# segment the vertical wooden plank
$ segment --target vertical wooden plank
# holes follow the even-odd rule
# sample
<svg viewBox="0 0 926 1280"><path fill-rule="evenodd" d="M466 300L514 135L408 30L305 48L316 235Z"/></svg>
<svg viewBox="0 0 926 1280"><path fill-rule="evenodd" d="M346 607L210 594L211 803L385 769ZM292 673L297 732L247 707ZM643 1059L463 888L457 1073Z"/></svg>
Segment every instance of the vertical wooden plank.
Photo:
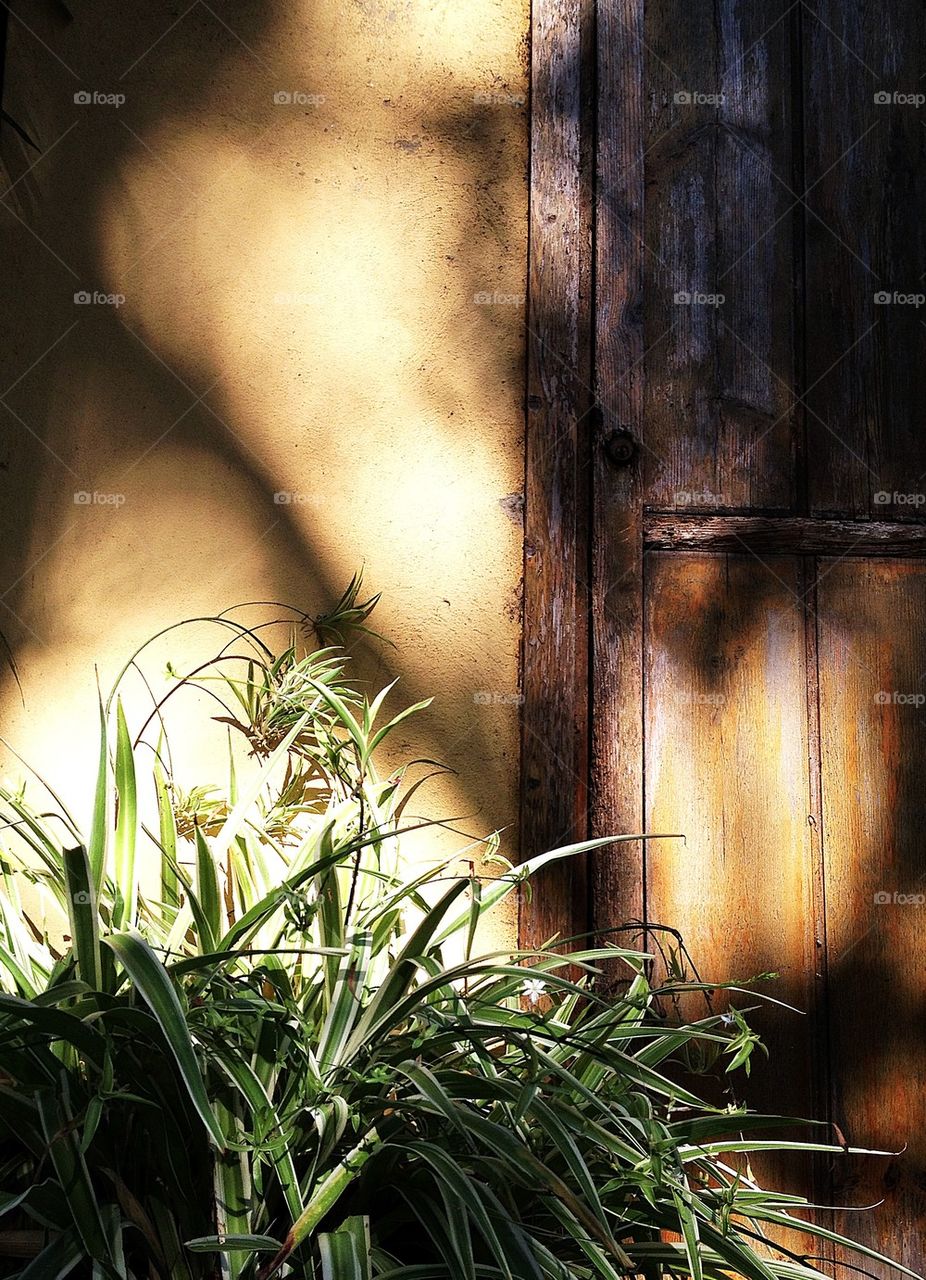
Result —
<svg viewBox="0 0 926 1280"><path fill-rule="evenodd" d="M576 803L581 787L581 753L576 724L577 709L585 702L584 657L577 644L578 460L577 408L581 385L578 377L582 254L580 188L581 62L581 0L536 0L532 15L531 170L524 597L522 764L522 854L527 857L570 840L577 835ZM556 933L573 934L586 926L587 892L584 863L571 859L538 877L530 906L522 902L521 933L524 946L536 945Z"/></svg>
<svg viewBox="0 0 926 1280"><path fill-rule="evenodd" d="M921 768L926 751L926 564L903 561L822 561L819 590L820 678L824 821L834 1117L850 1143L904 1152L894 1160L837 1161L836 1203L861 1205L885 1202L869 1214L842 1214L837 1225L848 1234L886 1252L913 1269L923 1271L926 1224L926 1144L923 1095L926 854L926 795Z"/></svg>
<svg viewBox="0 0 926 1280"><path fill-rule="evenodd" d="M598 11L598 118L596 236L596 390L602 409L593 455L593 513L591 535L591 698L590 829L594 836L642 831L643 807L642 676L642 493L639 449L645 447L643 413L643 229L645 177L643 151L643 0L600 0ZM635 843L596 855L592 863L592 922L599 931L644 917L643 847ZM614 435L632 452L627 463L615 462Z"/></svg>
<svg viewBox="0 0 926 1280"><path fill-rule="evenodd" d="M9 9L3 4L0 8L0 108L3 108L3 98L5 82L6 56Z"/></svg>
<svg viewBox="0 0 926 1280"><path fill-rule="evenodd" d="M926 12L917 0L874 6L843 0L823 0L804 9L806 200L807 399L811 507L813 511L902 518L925 510L893 495L923 491L926 451L922 404L926 403L926 330L923 326L926 260L926 138L923 127L922 51L926 40ZM889 494L892 501L875 500L874 494Z"/></svg>
<svg viewBox="0 0 926 1280"><path fill-rule="evenodd" d="M687 840L653 842L647 856L648 920L679 928L705 981L744 980L770 970L781 974L765 991L806 1011L814 1006L813 954L814 874L811 829L804 611L800 600L802 569L797 557L774 557L768 567L752 556L653 552L648 556L645 631L646 713L646 818L648 830L684 832ZM810 1116L813 1104L812 1035L808 1018L770 1006L751 1016L770 1048L770 1061L756 1059L749 1085L738 1086L754 1106L780 1114ZM788 1189L810 1185L810 1165L766 1161L759 1175L775 1177L786 1167Z"/></svg>
<svg viewBox="0 0 926 1280"><path fill-rule="evenodd" d="M646 7L646 163L649 188L644 232L649 278L645 301L647 450L646 461L647 504L660 508L789 510L795 499L793 399L794 359L794 313L792 160L790 0L748 5L736 0L665 0Z"/></svg>
<svg viewBox="0 0 926 1280"><path fill-rule="evenodd" d="M813 913L807 924L813 969L808 978L813 990L808 1031L810 1042L812 1073L810 1084L811 1105L806 1117L832 1124L832 1094L831 1053L829 1041L829 966L826 925L826 892L823 845L820 683L820 657L817 590L818 560L808 554L801 560L801 597L804 615L805 664L807 719L808 817ZM811 1161L809 1182L812 1186L812 1201L819 1206L814 1215L817 1224L833 1231L835 1223L829 1207L834 1203L832 1158L821 1153ZM832 1261L833 1251L828 1242L813 1241L811 1252L821 1260Z"/></svg>

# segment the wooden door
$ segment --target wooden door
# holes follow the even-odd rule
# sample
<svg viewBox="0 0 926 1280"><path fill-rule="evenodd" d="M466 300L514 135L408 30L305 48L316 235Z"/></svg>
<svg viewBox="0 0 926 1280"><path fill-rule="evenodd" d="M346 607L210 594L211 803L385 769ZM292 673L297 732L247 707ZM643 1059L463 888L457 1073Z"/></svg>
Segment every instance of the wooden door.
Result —
<svg viewBox="0 0 926 1280"><path fill-rule="evenodd" d="M919 0L872 6L857 0L537 0L534 19L524 670L523 835L526 853L586 834L681 830L686 841L657 841L550 872L521 920L526 942L639 920L678 927L704 976L716 981L778 971L771 993L807 1011L803 1017L773 1009L757 1018L772 1053L750 1087L757 1105L833 1120L852 1143L901 1150L895 1160L839 1162L817 1174L818 1189L842 1206L885 1202L870 1214L837 1214L837 1226L922 1270L926 1264L926 838L926 351L926 11Z"/></svg>

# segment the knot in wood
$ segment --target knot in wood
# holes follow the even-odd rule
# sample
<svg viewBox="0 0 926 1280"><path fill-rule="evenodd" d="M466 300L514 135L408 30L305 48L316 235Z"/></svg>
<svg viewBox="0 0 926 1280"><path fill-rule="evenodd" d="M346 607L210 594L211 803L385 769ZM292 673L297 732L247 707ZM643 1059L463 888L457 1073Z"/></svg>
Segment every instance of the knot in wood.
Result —
<svg viewBox="0 0 926 1280"><path fill-rule="evenodd" d="M638 444L632 433L627 428L617 428L608 433L604 440L603 447L607 458L611 464L617 467L624 467L633 462L638 452Z"/></svg>

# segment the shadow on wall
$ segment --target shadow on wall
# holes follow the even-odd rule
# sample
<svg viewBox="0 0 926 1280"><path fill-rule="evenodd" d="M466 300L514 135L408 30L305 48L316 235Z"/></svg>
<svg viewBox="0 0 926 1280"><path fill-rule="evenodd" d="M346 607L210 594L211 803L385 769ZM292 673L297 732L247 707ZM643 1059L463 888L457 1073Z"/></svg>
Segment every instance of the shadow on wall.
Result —
<svg viewBox="0 0 926 1280"><path fill-rule="evenodd" d="M500 501L520 485L526 124L522 83L526 10L484 0L467 7L394 3L182 5L75 4L72 22L38 0L11 10L5 106L43 147L39 157L5 131L7 253L5 394L2 625L17 655L33 715L64 678L88 685L92 661L112 665L143 636L182 615L215 611L244 598L283 599L315 612L331 605L362 561L370 588L385 591L376 626L398 646L359 653L362 674L377 684L401 675L404 702L439 692L424 749L464 775L451 802L488 827L514 818L520 527Z"/></svg>

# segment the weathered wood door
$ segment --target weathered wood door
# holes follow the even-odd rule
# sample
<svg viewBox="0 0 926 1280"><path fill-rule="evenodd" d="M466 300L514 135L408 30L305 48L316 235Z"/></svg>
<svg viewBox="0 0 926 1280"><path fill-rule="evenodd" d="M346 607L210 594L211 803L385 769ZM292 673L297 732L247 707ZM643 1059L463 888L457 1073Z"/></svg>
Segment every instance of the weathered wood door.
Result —
<svg viewBox="0 0 926 1280"><path fill-rule="evenodd" d="M522 919L527 941L640 919L677 926L704 976L716 981L778 970L774 994L808 1013L759 1015L773 1055L752 1086L759 1105L832 1119L852 1143L907 1150L895 1160L836 1162L827 1192L839 1204L885 1203L871 1214L837 1214L837 1226L921 1269L926 1265L926 795L926 274L926 10L921 0L764 0L536 0L533 36L533 125L524 653L524 845L529 852L590 832L682 831L686 838L605 854L548 875Z"/></svg>

